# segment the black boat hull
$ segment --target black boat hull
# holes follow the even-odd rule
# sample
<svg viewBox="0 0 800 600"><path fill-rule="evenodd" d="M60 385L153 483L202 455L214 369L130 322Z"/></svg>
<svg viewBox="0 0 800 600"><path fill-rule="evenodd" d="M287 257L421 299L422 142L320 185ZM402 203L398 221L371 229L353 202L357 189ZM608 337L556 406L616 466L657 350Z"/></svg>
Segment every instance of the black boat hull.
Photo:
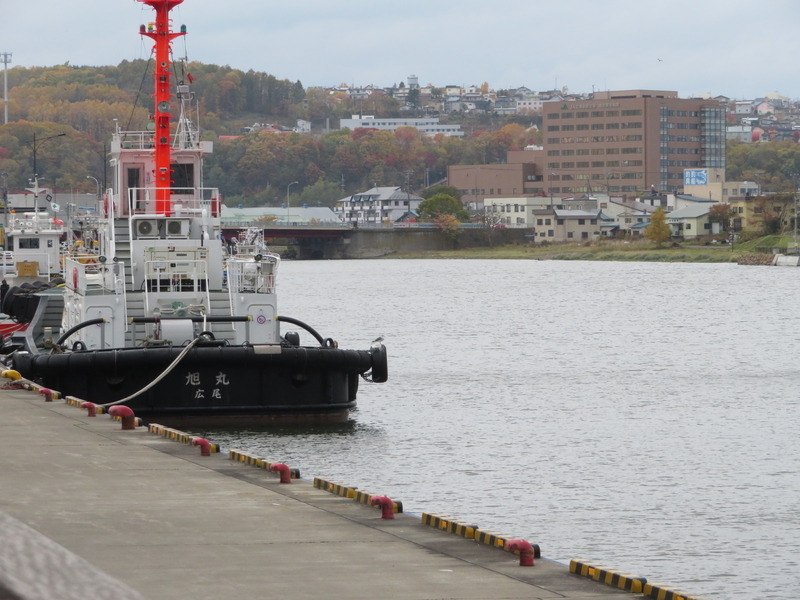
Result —
<svg viewBox="0 0 800 600"><path fill-rule="evenodd" d="M158 422L168 425L191 424L242 424L276 420L343 419L355 405L360 376L371 371L377 381L386 380L386 354L383 345L366 351L303 347L274 347L210 345L192 348L174 369L148 390L124 403L147 422ZM99 405L116 401L134 394L158 378L181 353L182 347L144 347L96 351L76 351L59 354L39 355L20 353L14 356L14 367L24 377L58 391Z"/></svg>

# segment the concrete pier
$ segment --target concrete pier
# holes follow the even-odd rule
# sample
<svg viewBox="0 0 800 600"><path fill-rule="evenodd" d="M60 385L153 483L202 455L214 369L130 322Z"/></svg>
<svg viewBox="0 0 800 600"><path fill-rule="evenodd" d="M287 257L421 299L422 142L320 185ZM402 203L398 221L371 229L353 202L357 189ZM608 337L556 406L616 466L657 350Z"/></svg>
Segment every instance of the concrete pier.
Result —
<svg viewBox="0 0 800 600"><path fill-rule="evenodd" d="M629 593L570 573L567 566L538 558L534 567L520 567L518 555L424 525L418 516L397 513L395 520L382 520L380 510L317 488L304 479L281 485L276 475L228 458L227 452L201 457L199 448L169 440L142 427L126 431L106 414L93 417L60 399L47 403L41 394L24 390L1 390L0 395L0 511L25 524L147 598L163 600L237 600L346 598L351 599L541 599L560 598L578 600L633 596ZM0 546L15 533L0 522ZM305 477L327 475L300 472Z"/></svg>

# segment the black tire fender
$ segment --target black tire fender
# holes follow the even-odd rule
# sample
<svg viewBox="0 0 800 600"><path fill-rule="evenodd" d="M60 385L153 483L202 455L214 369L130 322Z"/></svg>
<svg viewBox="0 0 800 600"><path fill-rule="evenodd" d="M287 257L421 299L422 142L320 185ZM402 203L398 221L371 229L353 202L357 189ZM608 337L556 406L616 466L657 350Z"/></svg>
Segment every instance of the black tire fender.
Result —
<svg viewBox="0 0 800 600"><path fill-rule="evenodd" d="M5 294L2 306L2 312L9 316L13 316L10 311L12 310L12 304L14 296L21 291L21 288L17 286L12 286Z"/></svg>
<svg viewBox="0 0 800 600"><path fill-rule="evenodd" d="M372 360L372 370L371 381L378 383L382 383L388 381L388 360L386 348L383 344L370 347L370 353Z"/></svg>

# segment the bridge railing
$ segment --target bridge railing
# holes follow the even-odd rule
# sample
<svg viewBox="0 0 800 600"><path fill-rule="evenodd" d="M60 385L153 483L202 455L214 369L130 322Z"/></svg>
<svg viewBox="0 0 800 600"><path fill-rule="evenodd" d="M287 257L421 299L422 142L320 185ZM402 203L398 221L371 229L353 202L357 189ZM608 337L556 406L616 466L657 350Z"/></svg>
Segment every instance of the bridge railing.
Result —
<svg viewBox="0 0 800 600"><path fill-rule="evenodd" d="M242 228L280 229L329 230L378 229L384 230L401 229L435 229L439 226L435 223L421 222L395 222L391 223L375 222L301 222L257 221L236 221L227 219L222 222L222 227L227 229ZM497 224L494 228L529 229L534 226L528 224ZM479 223L459 223L459 229L485 229L486 225Z"/></svg>
<svg viewBox="0 0 800 600"><path fill-rule="evenodd" d="M248 220L232 220L226 219L222 221L222 228L251 228L274 229L323 229L327 230L334 229L353 229L352 223L332 222L294 222L270 221Z"/></svg>

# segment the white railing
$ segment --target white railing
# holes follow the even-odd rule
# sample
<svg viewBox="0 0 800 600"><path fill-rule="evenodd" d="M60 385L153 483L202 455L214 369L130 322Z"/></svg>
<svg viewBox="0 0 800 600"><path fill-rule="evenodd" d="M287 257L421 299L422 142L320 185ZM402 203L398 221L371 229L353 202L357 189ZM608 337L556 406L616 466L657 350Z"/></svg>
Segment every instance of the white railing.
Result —
<svg viewBox="0 0 800 600"><path fill-rule="evenodd" d="M104 294L111 294L123 297L125 293L124 276L124 262L100 263L97 255L73 255L64 258L64 277L67 288L81 295L85 295L89 291L94 290Z"/></svg>
<svg viewBox="0 0 800 600"><path fill-rule="evenodd" d="M183 216L200 216L205 210L210 217L218 217L220 213L220 197L218 188L169 188L169 198L165 200L156 200L158 188L148 187L150 188L128 188L128 202L129 214L178 217ZM166 216L157 211L157 204L166 203Z"/></svg>
<svg viewBox="0 0 800 600"><path fill-rule="evenodd" d="M122 131L115 134L115 140L119 142L121 150L151 150L155 148L155 136L153 131ZM185 125L190 122L187 119L183 127L180 127L171 137L171 142L170 146L174 149L196 149L200 147L198 143L198 134L196 130Z"/></svg>
<svg viewBox="0 0 800 600"><path fill-rule="evenodd" d="M17 214L12 213L8 228L9 232L21 231L23 233L42 233L46 232L55 233L62 233L65 229L64 222L51 217L47 217L45 213L41 213L42 216L38 213L32 215L27 213L21 216Z"/></svg>
<svg viewBox="0 0 800 600"><path fill-rule="evenodd" d="M127 131L125 132L120 132L114 136L119 140L121 149L132 149L137 150L150 149L154 148L154 132L148 131Z"/></svg>
<svg viewBox="0 0 800 600"><path fill-rule="evenodd" d="M257 262L253 260L242 260L235 258L230 258L227 264L227 277L230 294L243 293L254 293L271 294L275 292L275 274L276 262L269 260L262 262Z"/></svg>
<svg viewBox="0 0 800 600"><path fill-rule="evenodd" d="M150 298L152 294L163 293L186 293L203 294L205 298L205 306L210 309L210 296L208 274L208 265L206 260L181 260L177 262L164 259L145 261L145 304L146 314L151 314Z"/></svg>
<svg viewBox="0 0 800 600"><path fill-rule="evenodd" d="M165 259L157 259L145 262L145 277L148 289L153 292L208 292L208 265L206 260L183 260L176 262Z"/></svg>

